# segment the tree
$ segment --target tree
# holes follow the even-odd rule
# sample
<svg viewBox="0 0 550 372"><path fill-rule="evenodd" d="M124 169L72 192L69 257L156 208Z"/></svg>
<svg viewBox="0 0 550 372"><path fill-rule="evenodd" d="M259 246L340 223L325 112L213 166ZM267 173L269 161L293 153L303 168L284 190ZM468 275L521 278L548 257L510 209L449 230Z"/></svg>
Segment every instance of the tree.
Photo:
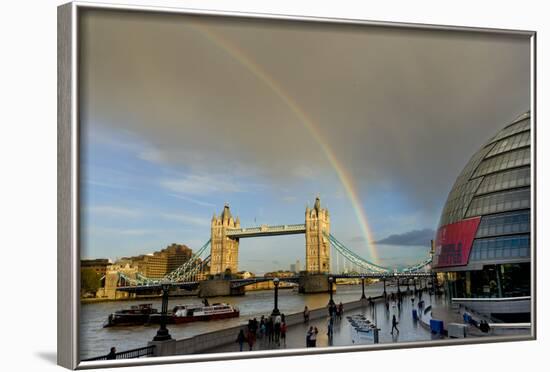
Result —
<svg viewBox="0 0 550 372"><path fill-rule="evenodd" d="M95 294L101 285L101 278L99 274L95 270L91 268L85 268L81 270L81 293L93 293Z"/></svg>

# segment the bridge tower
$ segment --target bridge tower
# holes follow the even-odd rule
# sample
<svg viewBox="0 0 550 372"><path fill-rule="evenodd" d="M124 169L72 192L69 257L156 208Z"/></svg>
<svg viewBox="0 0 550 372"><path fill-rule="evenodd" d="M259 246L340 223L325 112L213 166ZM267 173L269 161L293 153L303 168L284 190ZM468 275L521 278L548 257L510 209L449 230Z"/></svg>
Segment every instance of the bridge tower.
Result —
<svg viewBox="0 0 550 372"><path fill-rule="evenodd" d="M330 233L330 219L328 209L321 207L320 198L317 197L313 208L306 207L305 218L305 224L306 230L305 234L306 246L306 271L312 274L329 273L330 269L330 244L325 235Z"/></svg>
<svg viewBox="0 0 550 372"><path fill-rule="evenodd" d="M231 229L240 228L240 222L238 216L235 221L231 214L230 207L226 203L220 216L218 217L214 214L211 221L211 254L210 275L223 274L228 270L232 273L236 273L238 270L238 255L239 239L237 238L233 239L226 236L227 229Z"/></svg>

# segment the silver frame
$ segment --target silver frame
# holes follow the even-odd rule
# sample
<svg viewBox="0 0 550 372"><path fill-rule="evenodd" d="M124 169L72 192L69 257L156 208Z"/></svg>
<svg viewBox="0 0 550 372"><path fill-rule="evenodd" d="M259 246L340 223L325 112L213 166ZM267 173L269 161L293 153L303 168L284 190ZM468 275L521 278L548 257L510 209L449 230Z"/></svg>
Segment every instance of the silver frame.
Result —
<svg viewBox="0 0 550 372"><path fill-rule="evenodd" d="M418 24L335 18L310 17L290 15L236 12L151 6L122 5L76 1L58 6L58 172L57 176L58 188L58 232L57 262L58 268L57 291L57 364L70 369L81 369L207 361L328 353L350 352L418 347L427 347L532 340L536 340L536 287L536 222L537 218L536 197L536 122L536 31L447 26L428 24ZM532 143L531 147L533 164L532 175L531 263L532 306L531 334L518 336L496 336L470 339L442 340L354 346L260 351L249 353L222 353L92 362L80 362L79 352L80 282L79 260L80 256L79 243L79 134L78 59L79 37L78 22L80 9L122 10L145 12L183 14L246 18L357 25L411 29L457 31L494 34L507 34L529 37L531 45L531 97Z"/></svg>

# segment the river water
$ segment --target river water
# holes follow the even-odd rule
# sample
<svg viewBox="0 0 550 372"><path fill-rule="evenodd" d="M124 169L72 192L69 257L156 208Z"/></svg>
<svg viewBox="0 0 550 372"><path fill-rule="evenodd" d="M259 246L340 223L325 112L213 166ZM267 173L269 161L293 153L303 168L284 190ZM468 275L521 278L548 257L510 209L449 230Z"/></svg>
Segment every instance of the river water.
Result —
<svg viewBox="0 0 550 372"><path fill-rule="evenodd" d="M161 304L161 299L140 300L131 301L122 301L82 304L81 309L81 337L80 350L82 359L103 355L109 352L110 347L115 346L118 351L122 351L145 346L155 335L159 325L102 328L104 323L111 312L142 303L152 303L160 312ZM240 317L208 322L198 322L176 325L169 325L169 330L172 337L176 339L186 338L199 334L223 329L245 323L251 318L270 314L273 308L274 291L270 290L247 292L245 296L209 298L209 303L224 302L237 306L240 310ZM328 303L329 294L300 294L290 289L280 289L279 294L279 301L278 306L281 312L289 314L302 311L306 305L311 309L322 307ZM357 301L361 295L361 285L339 285L334 295L335 303ZM185 304L200 303L201 299L194 297L178 297L169 299L169 309L179 304ZM383 290L383 283L375 283L365 287L366 297L382 295ZM396 288L387 286L388 293Z"/></svg>

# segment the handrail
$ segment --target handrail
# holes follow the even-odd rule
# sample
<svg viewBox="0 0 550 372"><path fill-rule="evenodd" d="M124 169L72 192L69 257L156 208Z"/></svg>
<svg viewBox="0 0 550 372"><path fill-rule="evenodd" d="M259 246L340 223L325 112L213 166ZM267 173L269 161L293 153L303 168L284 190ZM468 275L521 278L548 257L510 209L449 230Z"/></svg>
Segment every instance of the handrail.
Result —
<svg viewBox="0 0 550 372"><path fill-rule="evenodd" d="M130 359L144 357L153 356L155 349L156 345L149 345L149 346L138 348L120 352L115 353L114 356L110 358L111 354L108 354L97 357L82 360L83 362L92 361L104 360L115 359Z"/></svg>

